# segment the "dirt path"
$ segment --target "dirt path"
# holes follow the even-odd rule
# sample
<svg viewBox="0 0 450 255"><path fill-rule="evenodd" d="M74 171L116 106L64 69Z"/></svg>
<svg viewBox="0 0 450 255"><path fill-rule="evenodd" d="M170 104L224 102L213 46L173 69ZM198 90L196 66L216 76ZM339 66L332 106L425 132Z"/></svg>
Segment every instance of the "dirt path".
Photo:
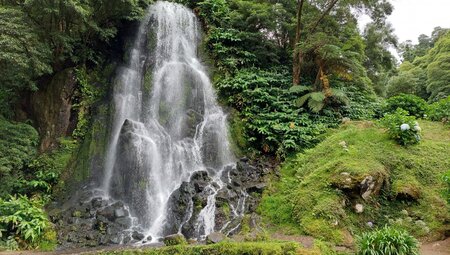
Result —
<svg viewBox="0 0 450 255"><path fill-rule="evenodd" d="M447 240L440 241L424 244L421 247L420 254L423 255L450 255L450 238L445 239Z"/></svg>

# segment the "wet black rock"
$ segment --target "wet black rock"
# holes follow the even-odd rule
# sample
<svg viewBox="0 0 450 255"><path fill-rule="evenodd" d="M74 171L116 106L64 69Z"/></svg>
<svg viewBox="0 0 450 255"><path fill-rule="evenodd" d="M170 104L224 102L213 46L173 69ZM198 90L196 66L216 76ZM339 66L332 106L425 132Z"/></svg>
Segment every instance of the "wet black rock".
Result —
<svg viewBox="0 0 450 255"><path fill-rule="evenodd" d="M100 197L96 197L84 201L72 202L72 205L63 211L57 210L49 210L50 218L55 225L57 232L59 243L59 249L69 249L85 247L92 247L104 245L113 245L130 242L132 233L128 230L132 224L132 220L129 216L129 212L126 206L122 202L118 201L107 200ZM87 196L79 196L84 198Z"/></svg>
<svg viewBox="0 0 450 255"><path fill-rule="evenodd" d="M137 231L133 231L132 236L133 239L139 241L143 240L145 237L145 235Z"/></svg>
<svg viewBox="0 0 450 255"><path fill-rule="evenodd" d="M172 193L169 199L168 210L173 212L167 216L167 223L164 230L164 235L170 235L178 233L180 226L182 226L182 233L189 237L199 237L198 233L194 233L194 225L199 213L207 204L207 200L213 191L209 184L211 179L206 171L199 171L192 174L189 182L183 182L179 189L178 189Z"/></svg>

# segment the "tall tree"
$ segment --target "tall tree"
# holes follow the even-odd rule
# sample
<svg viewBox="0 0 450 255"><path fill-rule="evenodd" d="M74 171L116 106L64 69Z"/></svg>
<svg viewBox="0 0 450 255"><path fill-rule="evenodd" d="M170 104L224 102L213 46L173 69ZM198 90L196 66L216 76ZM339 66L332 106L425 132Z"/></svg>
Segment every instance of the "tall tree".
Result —
<svg viewBox="0 0 450 255"><path fill-rule="evenodd" d="M319 28L326 18L335 10L334 18L339 15L348 16L354 18L351 8L365 10L376 20L381 20L392 11L392 5L386 0L327 0L315 1L297 0L296 30L295 37L293 44L294 49L293 60L293 85L300 85L301 70L304 59L303 52L299 49L299 45L309 37L319 31ZM303 18L303 13L306 6L310 7L316 11L314 17L310 18L305 22ZM340 7L337 11L337 7Z"/></svg>
<svg viewBox="0 0 450 255"><path fill-rule="evenodd" d="M296 30L294 44L293 65L293 84L295 85L299 85L300 83L301 68L302 58L302 52L295 46L300 43L301 31L301 23L302 19L303 7L305 0L298 0L297 12L296 19L297 20L296 25Z"/></svg>

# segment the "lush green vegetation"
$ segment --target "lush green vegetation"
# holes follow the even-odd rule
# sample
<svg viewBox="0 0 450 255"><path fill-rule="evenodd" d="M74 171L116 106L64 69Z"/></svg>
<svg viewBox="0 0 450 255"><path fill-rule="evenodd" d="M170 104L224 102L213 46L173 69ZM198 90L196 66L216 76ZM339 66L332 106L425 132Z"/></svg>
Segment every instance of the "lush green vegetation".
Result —
<svg viewBox="0 0 450 255"><path fill-rule="evenodd" d="M85 64L91 66L100 65L106 61L110 55L123 53L123 49L117 48L117 36L120 30L127 22L138 19L143 15L146 5L151 2L147 0L83 1L78 0L62 1L42 1L38 0L26 1L13 1L7 0L1 2L0 11L0 66L2 70L0 81L2 85L0 89L0 114L10 116L14 114L11 107L20 97L20 92L37 90L43 84L39 84L38 79L45 75L50 75L69 67Z"/></svg>
<svg viewBox="0 0 450 255"><path fill-rule="evenodd" d="M438 236L449 229L445 223L450 217L445 195L446 187L443 178L450 162L448 156L450 131L439 123L419 121L423 131L423 139L421 143L410 147L402 147L393 142L385 131L372 122L356 122L348 124L333 132L321 143L314 148L298 154L283 164L280 180L274 180L264 195L259 211L268 221L287 229L292 233L305 233L322 239L339 243L345 243L349 233L356 233L370 229L368 222L377 226L391 225L401 229L405 229L417 237L425 237ZM373 192L363 199L364 190L359 185L369 176L376 180ZM364 209L358 213L355 209L356 204L361 204Z"/></svg>
<svg viewBox="0 0 450 255"><path fill-rule="evenodd" d="M418 242L415 238L411 236L406 232L401 230L397 230L393 228L385 227L376 231L370 232L364 234L358 238L358 255L401 255L403 254L418 255Z"/></svg>
<svg viewBox="0 0 450 255"><path fill-rule="evenodd" d="M0 237L5 236L7 237L5 241L0 241L0 248L4 247L4 248L12 250L18 249L19 247L26 248L32 248L53 249L56 245L56 235L51 228L49 221L46 214L42 208L44 202L38 198L29 199L25 196L20 196L16 197L11 197L5 200L0 198Z"/></svg>
<svg viewBox="0 0 450 255"><path fill-rule="evenodd" d="M448 167L450 104L450 31L437 27L430 37L421 34L417 45L404 41L399 48L403 61L399 67L388 48L399 44L387 19L394 7L386 0L318 1L297 0L174 0L192 8L201 21L205 32L203 47L214 66L212 72L221 103L229 109L231 135L239 153L254 157L268 156L287 161L282 168L280 181L274 178L264 196L260 211L265 219L291 233L305 233L333 243L346 243L350 237L368 229L367 222L380 226L386 224L405 229L415 236L433 238L447 230L449 193L450 189ZM116 64L123 61L133 29L152 0L58 0L52 1L30 0L2 0L0 4L0 162L0 246L10 249L31 248L51 249L56 242L43 208L58 193L65 192L69 181L81 181L89 176L90 157L101 157L107 134L104 128L110 110L101 103L112 89L111 80ZM36 119L48 117L46 112L33 111L33 96L46 89L53 79L66 70L73 70L75 86L69 97L71 106L70 125L58 138L54 147L42 149L38 143L48 132ZM187 254L254 254L289 254L298 248L288 243L224 243L210 246L176 246L157 250L124 251L123 254L175 254L183 252ZM368 175L379 181L380 189L367 199L358 196L358 186ZM361 34L358 28L357 10L368 14L372 19ZM50 102L61 95L50 92L42 100ZM365 206L362 213L355 213L356 203ZM349 123L349 119L376 121ZM377 239L379 231L365 237ZM56 86L69 87L61 82Z"/></svg>
<svg viewBox="0 0 450 255"><path fill-rule="evenodd" d="M450 96L448 97L440 100L430 105L428 112L428 116L431 120L435 121L439 121L444 123L446 124L450 123L450 110L449 112L450 106Z"/></svg>
<svg viewBox="0 0 450 255"><path fill-rule="evenodd" d="M398 74L390 79L387 89L387 94L391 96L403 93L414 94L432 102L442 99L448 96L450 92L449 88L450 72L449 60L450 58L450 34L449 30L438 27L433 31L432 38L423 35L419 36L419 45L413 45L409 42L402 45L402 55L405 61L400 65Z"/></svg>
<svg viewBox="0 0 450 255"><path fill-rule="evenodd" d="M384 104L383 111L385 113L392 113L396 112L398 108L399 108L405 111L410 115L414 116L418 118L423 118L427 112L429 106L426 101L419 97L409 94L400 94L402 95L395 96L387 99Z"/></svg>

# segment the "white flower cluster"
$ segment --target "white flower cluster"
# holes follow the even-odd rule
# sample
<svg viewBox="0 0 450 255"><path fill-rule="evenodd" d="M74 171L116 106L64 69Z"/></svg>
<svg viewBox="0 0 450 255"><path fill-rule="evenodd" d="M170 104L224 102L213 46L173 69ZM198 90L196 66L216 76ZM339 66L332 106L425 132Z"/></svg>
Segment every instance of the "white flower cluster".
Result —
<svg viewBox="0 0 450 255"><path fill-rule="evenodd" d="M400 127L401 131L406 131L411 129L410 125L406 123L402 124ZM420 132L421 130L421 129L418 122L415 122L414 125L413 130L417 132Z"/></svg>
<svg viewBox="0 0 450 255"><path fill-rule="evenodd" d="M405 123L406 124L402 124L400 127L401 131L405 131L410 130L410 125Z"/></svg>

